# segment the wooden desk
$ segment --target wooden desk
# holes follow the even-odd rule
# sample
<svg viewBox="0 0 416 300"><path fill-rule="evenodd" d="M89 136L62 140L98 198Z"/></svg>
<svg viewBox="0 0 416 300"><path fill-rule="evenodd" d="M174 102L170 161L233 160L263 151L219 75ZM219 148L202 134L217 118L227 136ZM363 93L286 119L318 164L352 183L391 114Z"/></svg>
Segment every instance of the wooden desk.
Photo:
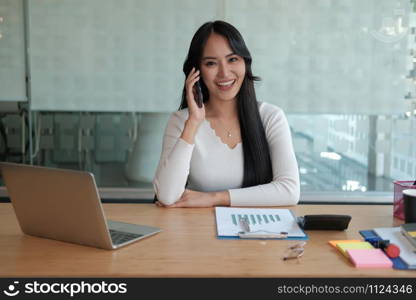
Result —
<svg viewBox="0 0 416 300"><path fill-rule="evenodd" d="M282 261L281 257L286 247L295 241L251 240L217 240L213 209L173 209L159 208L149 204L105 204L104 208L108 218L127 222L151 225L162 228L163 232L115 251L103 250L45 239L26 236L21 233L11 205L3 202L0 207L0 277L166 277L416 277L416 271L403 271L391 269L357 269L339 253L327 244L328 240L361 238L357 230L399 225L399 221L392 218L392 206L328 205L303 205L291 208L297 215L327 213L342 214L349 214L353 216L348 230L343 232L327 231L310 231L305 253L301 260Z"/></svg>

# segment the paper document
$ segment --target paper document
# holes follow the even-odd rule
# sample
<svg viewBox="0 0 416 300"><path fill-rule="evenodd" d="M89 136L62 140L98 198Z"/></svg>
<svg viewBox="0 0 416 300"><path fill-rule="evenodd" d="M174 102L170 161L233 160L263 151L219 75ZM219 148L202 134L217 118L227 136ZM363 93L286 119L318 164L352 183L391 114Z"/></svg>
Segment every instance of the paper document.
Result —
<svg viewBox="0 0 416 300"><path fill-rule="evenodd" d="M299 226L294 215L287 209L252 208L240 208L216 207L215 211L216 215L217 230L218 236L225 237L237 237L239 232L243 230L241 227L239 220L243 218L249 223L250 231L255 232L259 231L262 232L277 233L286 232L289 238L307 238L307 236Z"/></svg>

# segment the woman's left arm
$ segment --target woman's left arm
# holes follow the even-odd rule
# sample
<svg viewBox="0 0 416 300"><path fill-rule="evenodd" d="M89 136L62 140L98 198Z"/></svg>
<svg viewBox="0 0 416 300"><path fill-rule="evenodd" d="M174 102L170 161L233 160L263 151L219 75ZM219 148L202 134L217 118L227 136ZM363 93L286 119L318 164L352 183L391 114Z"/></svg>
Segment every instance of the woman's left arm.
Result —
<svg viewBox="0 0 416 300"><path fill-rule="evenodd" d="M294 152L290 130L285 114L281 109L271 104L263 103L260 111L265 129L266 136L269 146L270 156L272 164L273 179L270 183L244 188L229 190L231 206L274 206L295 205L298 203L300 195L300 184L298 166Z"/></svg>

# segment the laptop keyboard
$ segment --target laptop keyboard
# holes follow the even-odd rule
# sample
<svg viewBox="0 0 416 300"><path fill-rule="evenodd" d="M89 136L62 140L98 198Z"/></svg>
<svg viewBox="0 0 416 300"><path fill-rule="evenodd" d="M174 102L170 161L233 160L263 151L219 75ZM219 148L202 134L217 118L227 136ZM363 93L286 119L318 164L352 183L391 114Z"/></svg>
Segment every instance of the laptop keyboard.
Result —
<svg viewBox="0 0 416 300"><path fill-rule="evenodd" d="M124 232L111 229L109 231L113 244L116 245L121 244L140 237L144 235L139 234Z"/></svg>

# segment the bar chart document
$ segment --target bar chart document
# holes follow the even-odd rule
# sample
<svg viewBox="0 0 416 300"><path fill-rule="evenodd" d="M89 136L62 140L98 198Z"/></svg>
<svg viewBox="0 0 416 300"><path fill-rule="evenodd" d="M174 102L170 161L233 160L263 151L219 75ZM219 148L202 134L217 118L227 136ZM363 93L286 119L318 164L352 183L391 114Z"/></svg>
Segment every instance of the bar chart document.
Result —
<svg viewBox="0 0 416 300"><path fill-rule="evenodd" d="M253 232L278 233L287 233L287 239L306 239L307 235L303 231L296 222L296 218L289 209L251 208L240 208L216 207L215 209L218 237L229 238L237 237L242 230L240 219L244 219L245 222L249 224L250 231Z"/></svg>

